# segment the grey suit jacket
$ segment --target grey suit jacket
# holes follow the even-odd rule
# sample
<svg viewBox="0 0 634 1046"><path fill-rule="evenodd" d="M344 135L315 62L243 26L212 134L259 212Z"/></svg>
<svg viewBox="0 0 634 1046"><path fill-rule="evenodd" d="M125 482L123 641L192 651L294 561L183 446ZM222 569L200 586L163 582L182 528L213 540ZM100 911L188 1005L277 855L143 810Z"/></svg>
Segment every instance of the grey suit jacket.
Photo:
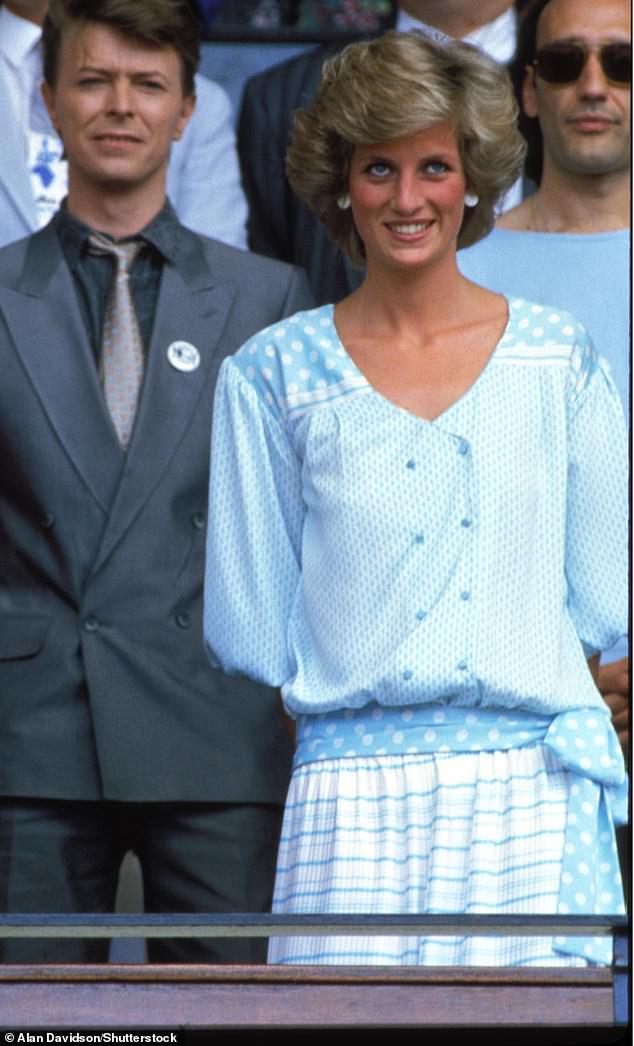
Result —
<svg viewBox="0 0 634 1046"><path fill-rule="evenodd" d="M76 799L249 801L276 802L284 798L290 753L276 692L243 679L229 678L208 666L202 639L202 589L212 396L219 363L257 330L312 302L300 271L208 240L179 227L176 263L165 265L136 425L127 456L120 449L106 409L70 274L51 226L0 251L0 794ZM201 365L190 371L177 370L169 361L166 349L175 341L187 341L199 349Z"/></svg>

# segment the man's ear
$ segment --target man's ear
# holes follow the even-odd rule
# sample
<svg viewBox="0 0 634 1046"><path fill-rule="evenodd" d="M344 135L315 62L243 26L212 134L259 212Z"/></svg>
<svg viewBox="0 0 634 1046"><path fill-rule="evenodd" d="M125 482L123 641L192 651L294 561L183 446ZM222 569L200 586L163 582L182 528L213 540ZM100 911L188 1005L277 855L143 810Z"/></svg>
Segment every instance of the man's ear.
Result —
<svg viewBox="0 0 634 1046"><path fill-rule="evenodd" d="M56 114L55 97L55 92L46 81L43 81L41 87L41 93L53 127L58 131L58 126Z"/></svg>
<svg viewBox="0 0 634 1046"><path fill-rule="evenodd" d="M196 97L193 93L190 95L186 95L183 99L181 111L172 137L174 141L179 141L194 111L196 103Z"/></svg>
<svg viewBox="0 0 634 1046"><path fill-rule="evenodd" d="M535 118L539 116L535 82L536 73L535 67L531 65L526 65L524 73L524 77L522 87L522 101L524 112L528 117Z"/></svg>

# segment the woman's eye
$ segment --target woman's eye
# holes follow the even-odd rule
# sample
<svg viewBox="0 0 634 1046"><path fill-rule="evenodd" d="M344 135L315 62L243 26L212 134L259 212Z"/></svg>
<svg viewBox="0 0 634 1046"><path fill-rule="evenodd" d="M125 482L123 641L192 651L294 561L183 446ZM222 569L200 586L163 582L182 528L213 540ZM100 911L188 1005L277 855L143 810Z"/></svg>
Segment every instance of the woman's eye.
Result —
<svg viewBox="0 0 634 1046"><path fill-rule="evenodd" d="M369 164L365 171L372 176L377 177L385 177L390 172L390 168L388 164L380 162Z"/></svg>
<svg viewBox="0 0 634 1046"><path fill-rule="evenodd" d="M428 162L425 166L427 171L433 175L438 174L446 173L449 169L448 165L442 161L438 160L433 160Z"/></svg>

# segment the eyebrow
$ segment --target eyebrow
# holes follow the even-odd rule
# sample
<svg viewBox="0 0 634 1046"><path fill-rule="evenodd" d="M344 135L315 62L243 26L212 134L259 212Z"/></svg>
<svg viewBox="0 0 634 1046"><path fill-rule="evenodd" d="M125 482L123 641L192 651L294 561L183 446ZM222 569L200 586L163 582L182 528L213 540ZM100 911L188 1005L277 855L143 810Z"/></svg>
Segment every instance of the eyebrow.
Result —
<svg viewBox="0 0 634 1046"><path fill-rule="evenodd" d="M112 70L111 68L95 66L88 64L84 64L77 69L78 74L87 73L92 73L107 77L118 74L121 70ZM165 74L159 70L147 69L149 70L140 70L128 71L127 74L136 77L154 77L162 79L166 79Z"/></svg>

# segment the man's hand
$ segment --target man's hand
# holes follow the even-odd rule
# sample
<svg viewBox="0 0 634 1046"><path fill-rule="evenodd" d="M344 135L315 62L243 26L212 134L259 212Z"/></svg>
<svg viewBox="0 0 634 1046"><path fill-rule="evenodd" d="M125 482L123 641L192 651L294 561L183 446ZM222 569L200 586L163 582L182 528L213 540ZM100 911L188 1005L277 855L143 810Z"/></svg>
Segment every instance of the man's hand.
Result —
<svg viewBox="0 0 634 1046"><path fill-rule="evenodd" d="M598 687L612 714L612 720L624 753L627 754L629 742L629 658L625 657L615 662L600 665L598 673Z"/></svg>

